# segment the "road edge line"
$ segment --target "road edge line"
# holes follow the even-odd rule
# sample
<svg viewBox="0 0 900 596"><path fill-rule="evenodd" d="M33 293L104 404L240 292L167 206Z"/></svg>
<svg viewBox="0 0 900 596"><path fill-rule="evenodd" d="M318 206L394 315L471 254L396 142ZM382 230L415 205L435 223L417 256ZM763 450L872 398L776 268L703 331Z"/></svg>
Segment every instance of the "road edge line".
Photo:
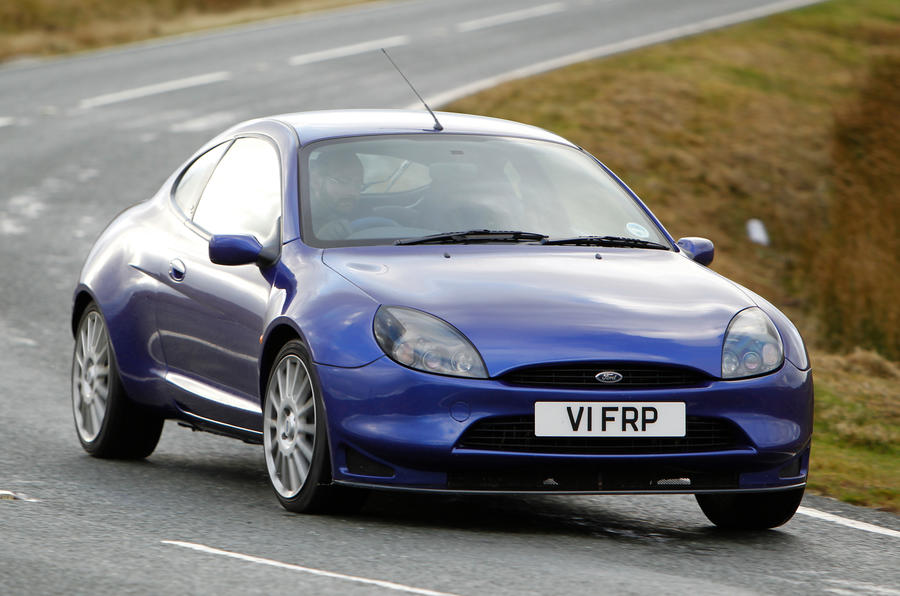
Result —
<svg viewBox="0 0 900 596"><path fill-rule="evenodd" d="M895 530L876 525L847 518L815 509L802 506L798 508L797 513L821 520L826 521L856 529L898 538L900 538L900 531Z"/></svg>
<svg viewBox="0 0 900 596"><path fill-rule="evenodd" d="M426 97L428 103L436 107L440 107L456 100L510 81L525 78L588 60L604 57L725 27L787 11L820 3L824 0L783 0L769 4L707 19L688 25L684 25L603 45L508 71ZM408 105L406 109L413 109L421 104L416 103Z"/></svg>
<svg viewBox="0 0 900 596"><path fill-rule="evenodd" d="M215 548L196 543L163 539L160 543L176 546L210 554L224 556L248 562L266 565L310 574L325 577L380 587L387 589L426 596L456 596L454 594L414 587L387 581L354 576L308 567L273 560Z"/></svg>

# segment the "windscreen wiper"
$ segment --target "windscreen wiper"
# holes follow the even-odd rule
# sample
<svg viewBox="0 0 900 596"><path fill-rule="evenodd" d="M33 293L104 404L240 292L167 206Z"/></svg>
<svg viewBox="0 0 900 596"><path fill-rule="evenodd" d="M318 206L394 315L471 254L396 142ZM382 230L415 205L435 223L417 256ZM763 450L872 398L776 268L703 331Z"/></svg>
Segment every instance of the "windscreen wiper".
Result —
<svg viewBox="0 0 900 596"><path fill-rule="evenodd" d="M671 250L668 246L655 242L641 239L617 236L580 236L576 237L555 239L543 239L540 244L549 245L571 245L594 246L617 247L644 248L667 250Z"/></svg>
<svg viewBox="0 0 900 596"><path fill-rule="evenodd" d="M478 229L474 230L442 233L415 238L395 240L394 245L437 244L456 244L502 242L526 242L545 241L549 236L533 232Z"/></svg>

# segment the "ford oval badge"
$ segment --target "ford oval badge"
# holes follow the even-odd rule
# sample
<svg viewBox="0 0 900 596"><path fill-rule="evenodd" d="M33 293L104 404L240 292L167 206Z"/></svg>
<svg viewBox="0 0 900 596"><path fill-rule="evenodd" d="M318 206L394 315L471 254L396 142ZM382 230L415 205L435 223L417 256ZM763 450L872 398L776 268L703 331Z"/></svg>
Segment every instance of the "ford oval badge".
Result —
<svg viewBox="0 0 900 596"><path fill-rule="evenodd" d="M599 382L607 384L611 384L620 382L623 378L623 375L621 373L613 371L605 371L598 373L595 377Z"/></svg>

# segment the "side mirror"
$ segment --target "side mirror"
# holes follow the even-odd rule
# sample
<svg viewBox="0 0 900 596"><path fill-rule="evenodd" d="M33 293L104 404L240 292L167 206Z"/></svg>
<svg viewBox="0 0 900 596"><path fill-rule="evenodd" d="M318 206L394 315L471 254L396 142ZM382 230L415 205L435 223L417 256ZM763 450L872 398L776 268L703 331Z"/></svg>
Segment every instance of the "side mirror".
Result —
<svg viewBox="0 0 900 596"><path fill-rule="evenodd" d="M213 235L209 242L209 258L214 263L222 265L244 265L258 262L263 251L263 247L255 237L247 235Z"/></svg>
<svg viewBox="0 0 900 596"><path fill-rule="evenodd" d="M701 264L707 266L713 261L714 255L714 246L711 240L700 237L686 237L680 239L676 242L677 246L686 253L687 256L696 262Z"/></svg>

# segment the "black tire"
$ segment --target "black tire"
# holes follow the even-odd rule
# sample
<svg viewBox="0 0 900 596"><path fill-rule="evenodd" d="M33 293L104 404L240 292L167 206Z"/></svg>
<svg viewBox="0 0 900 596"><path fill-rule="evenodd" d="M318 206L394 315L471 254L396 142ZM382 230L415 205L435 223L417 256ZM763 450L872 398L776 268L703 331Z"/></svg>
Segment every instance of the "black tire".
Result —
<svg viewBox="0 0 900 596"><path fill-rule="evenodd" d="M121 459L141 459L151 455L159 441L164 421L162 417L133 402L127 395L122 385L114 352L110 342L105 319L96 304L91 303L83 313L78 325L72 365L72 404L77 436L85 451L98 458Z"/></svg>
<svg viewBox="0 0 900 596"><path fill-rule="evenodd" d="M805 489L801 488L770 492L757 493L713 494L697 494L696 499L703 512L710 521L717 526L724 529L749 530L761 530L781 526L791 519L800 505Z"/></svg>
<svg viewBox="0 0 900 596"><path fill-rule="evenodd" d="M291 340L284 345L276 357L267 382L263 403L264 450L269 483L282 506L287 510L298 513L352 512L361 507L367 496L367 491L338 486L331 483L330 453L325 412L318 381L305 346L298 340ZM296 387L298 391L290 391L289 387ZM307 470L304 478L303 468ZM282 381L279 386L279 374Z"/></svg>

